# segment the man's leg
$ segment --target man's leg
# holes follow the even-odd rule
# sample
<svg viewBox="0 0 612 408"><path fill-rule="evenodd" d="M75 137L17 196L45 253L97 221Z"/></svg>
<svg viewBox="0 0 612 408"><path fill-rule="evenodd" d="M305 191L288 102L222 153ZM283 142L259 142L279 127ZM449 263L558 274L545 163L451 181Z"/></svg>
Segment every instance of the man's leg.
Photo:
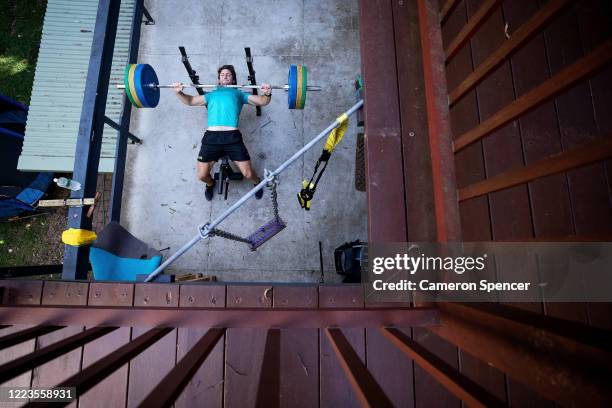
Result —
<svg viewBox="0 0 612 408"><path fill-rule="evenodd" d="M254 184L258 184L261 180L252 168L250 159L247 161L234 161L234 162L238 167L240 171L246 179L251 180Z"/></svg>
<svg viewBox="0 0 612 408"><path fill-rule="evenodd" d="M241 142L232 144L228 149L230 158L238 167L240 171L244 177L252 182L256 185L260 183L261 179L257 175L253 169L251 165L250 157L246 148L246 147L242 141ZM263 195L263 188L258 190L255 194L255 199L261 199Z"/></svg>
<svg viewBox="0 0 612 408"><path fill-rule="evenodd" d="M207 186L213 186L213 180L210 173L215 162L214 161L206 162L202 162L198 161L196 168L197 178L207 184Z"/></svg>

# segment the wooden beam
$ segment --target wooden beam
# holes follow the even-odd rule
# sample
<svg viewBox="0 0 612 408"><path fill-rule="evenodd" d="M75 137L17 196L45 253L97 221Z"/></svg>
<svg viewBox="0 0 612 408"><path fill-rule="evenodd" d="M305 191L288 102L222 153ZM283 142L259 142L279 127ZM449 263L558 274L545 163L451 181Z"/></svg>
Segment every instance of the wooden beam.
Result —
<svg viewBox="0 0 612 408"><path fill-rule="evenodd" d="M60 306L0 306L0 324L53 324L73 326L86 325L140 326L153 327L164 325L175 327L207 327L256 328L318 328L336 326L347 328L355 328L378 327L383 324L388 326L403 327L425 326L438 323L438 311L434 308L387 308L359 309L349 308L327 309L262 309L247 307L238 309L224 308L189 308L161 307Z"/></svg>
<svg viewBox="0 0 612 408"><path fill-rule="evenodd" d="M396 54L400 108L403 168L406 210L407 242L434 242L436 238L436 221L435 212L430 211L434 206L434 189L432 179L432 168L427 113L423 69L423 53L421 47L421 40L418 8L394 1L393 10L395 49L403 51ZM436 8L434 8L434 20L438 21ZM452 143L450 150L452 156ZM394 401L397 405L400 401Z"/></svg>
<svg viewBox="0 0 612 408"><path fill-rule="evenodd" d="M483 25L502 0L486 0L472 17L468 21L462 30L457 35L445 51L446 59L447 65L450 61L469 40L478 29Z"/></svg>
<svg viewBox="0 0 612 408"><path fill-rule="evenodd" d="M519 341L525 341L534 345L567 354L573 354L577 359L583 360L587 365L589 361L612 367L612 331L580 323L525 310L507 304L485 303L446 303L439 303L442 312L484 325L501 334Z"/></svg>
<svg viewBox="0 0 612 408"><path fill-rule="evenodd" d="M608 40L602 45L587 55L563 70L535 88L517 99L474 128L457 137L454 144L455 153L477 141L536 107L569 88L578 82L592 75L612 61L612 40Z"/></svg>
<svg viewBox="0 0 612 408"><path fill-rule="evenodd" d="M519 50L519 48L532 38L555 16L567 5L571 3L571 0L552 0L547 3L538 11L525 23L514 32L511 37L492 53L449 94L449 106L452 107L466 94L481 82L490 73L509 57Z"/></svg>
<svg viewBox="0 0 612 408"><path fill-rule="evenodd" d="M440 25L442 25L446 20L450 14L459 3L459 0L447 0L444 4L440 12Z"/></svg>
<svg viewBox="0 0 612 408"><path fill-rule="evenodd" d="M0 337L0 351L10 347L46 334L60 329L66 326L35 326L30 328L29 328Z"/></svg>
<svg viewBox="0 0 612 408"><path fill-rule="evenodd" d="M394 35L393 14L391 2L387 0L359 0L360 18L361 73L363 78L365 138L366 174L368 205L368 237L370 241L387 242L404 242L407 238L405 194L402 166L402 141L397 76L396 54L394 45Z"/></svg>
<svg viewBox="0 0 612 408"><path fill-rule="evenodd" d="M595 340L599 344L609 339L610 335L597 335L588 340L578 330L584 330L589 332L604 331L575 323L571 324L580 326L571 337L563 326L567 326L568 322L497 304L475 305L469 304L439 303L442 310L441 324L427 328L439 337L456 345L466 352L489 365L505 373L510 377L543 396L564 406L575 405L576 401L589 406L609 406L612 402L612 391L609 387L608 380L612 375L609 359L609 352L599 347L592 347ZM545 319L552 323L542 323ZM596 356L608 356L602 359Z"/></svg>
<svg viewBox="0 0 612 408"><path fill-rule="evenodd" d="M456 369L445 362L437 356L399 330L394 328L381 328L380 330L387 339L406 355L413 360L450 392L460 399L470 407L497 407L508 406L506 404L473 381L463 375Z"/></svg>
<svg viewBox="0 0 612 408"><path fill-rule="evenodd" d="M438 242L461 241L461 231L459 210L456 198L455 170L453 148L445 73L440 68L444 62L441 30L436 18L435 10L433 6L435 2L428 0L417 0L422 55L428 129L428 136L430 148L434 205L436 225L436 237Z"/></svg>
<svg viewBox="0 0 612 408"><path fill-rule="evenodd" d="M39 200L38 203L38 207L53 207L74 206L78 206L91 205L95 204L95 198L79 198L77 199L61 199Z"/></svg>
<svg viewBox="0 0 612 408"><path fill-rule="evenodd" d="M582 235L575 235L570 234L566 235L546 235L535 237L531 236L505 240L496 240L496 242L612 242L612 234L604 234Z"/></svg>
<svg viewBox="0 0 612 408"><path fill-rule="evenodd" d="M258 389L256 397L256 407L261 407L278 408L280 405L280 369L281 331L278 329L268 329L260 375Z"/></svg>
<svg viewBox="0 0 612 408"><path fill-rule="evenodd" d="M612 156L612 135L608 135L600 141L584 147L577 148L553 155L538 161L530 165L513 169L483 181L469 185L458 190L458 198L460 202L486 194L508 188L544 177L559 173L590 164L607 158Z"/></svg>
<svg viewBox="0 0 612 408"><path fill-rule="evenodd" d="M30 354L18 358L0 366L0 383L3 383L15 377L67 353L111 332L117 329L117 327L93 327L81 332L49 345L41 348Z"/></svg>
<svg viewBox="0 0 612 408"><path fill-rule="evenodd" d="M362 406L388 407L392 407L393 405L386 395L383 390L362 362L346 338L338 328L327 328L325 331L326 335L346 376L357 396Z"/></svg>
<svg viewBox="0 0 612 408"><path fill-rule="evenodd" d="M224 328L220 329L210 329L190 350L148 395L140 404L140 406L147 407L167 407L172 405L201 365L206 359L225 332Z"/></svg>
<svg viewBox="0 0 612 408"><path fill-rule="evenodd" d="M118 369L145 350L151 345L174 329L170 328L153 328L121 347L111 352L106 356L92 364L83 370L57 385L57 387L75 387L77 395L82 395L97 384L108 377L112 373Z"/></svg>

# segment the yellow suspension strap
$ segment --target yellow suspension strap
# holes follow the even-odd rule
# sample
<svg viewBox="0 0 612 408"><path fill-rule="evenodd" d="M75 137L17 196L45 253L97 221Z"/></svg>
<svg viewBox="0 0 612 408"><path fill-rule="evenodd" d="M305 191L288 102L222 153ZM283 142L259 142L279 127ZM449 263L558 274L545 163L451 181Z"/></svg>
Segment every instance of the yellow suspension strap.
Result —
<svg viewBox="0 0 612 408"><path fill-rule="evenodd" d="M297 195L301 207L305 210L309 211L311 206L311 201L314 195L318 183L326 168L332 152L342 139L348 126L348 116L344 113L336 119L338 126L331 131L327 139L322 152L315 166L312 177L308 180L303 180L302 184L302 188ZM323 166L318 173L321 163Z"/></svg>

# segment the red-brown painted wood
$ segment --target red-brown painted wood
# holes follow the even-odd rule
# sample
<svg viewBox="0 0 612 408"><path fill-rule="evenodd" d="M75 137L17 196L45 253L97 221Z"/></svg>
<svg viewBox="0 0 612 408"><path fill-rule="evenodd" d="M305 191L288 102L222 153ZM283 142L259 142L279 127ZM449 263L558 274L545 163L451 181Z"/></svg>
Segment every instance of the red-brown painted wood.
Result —
<svg viewBox="0 0 612 408"><path fill-rule="evenodd" d="M81 368L82 352L82 346L37 368L32 371L32 387L47 387L56 385L62 381L79 372ZM81 306L87 304L88 283L80 282L63 282L45 281L43 289L42 300L41 305L77 305ZM78 333L84 330L82 326L72 326L38 338L37 343L37 349L44 347ZM76 407L76 400L68 406Z"/></svg>
<svg viewBox="0 0 612 408"><path fill-rule="evenodd" d="M578 235L595 234L609 232L612 225L612 215L609 210L609 196L604 165L595 164L583 168L567 172L568 186L571 203L574 231ZM555 99L561 147L565 150L590 142L597 131L588 81L583 81ZM584 54L580 40L579 30L575 14L575 6L569 8L545 29L546 54L552 75L558 74L568 67L580 61ZM572 320L586 322L588 318L586 304L551 304L545 304L547 314Z"/></svg>
<svg viewBox="0 0 612 408"><path fill-rule="evenodd" d="M506 61L508 57L520 50L533 36L538 35L543 27L563 9L571 1L567 0L551 0L539 10L537 10L537 5L534 1L526 2L519 1L515 2L524 5L525 9L529 11L530 16L528 21L517 21L507 16L508 30L509 39L494 51L470 74L455 88L449 94L449 105L452 106L458 102L463 96L477 85L492 71L502 63Z"/></svg>
<svg viewBox="0 0 612 408"><path fill-rule="evenodd" d="M569 149L564 152L555 154L528 165L515 168L481 182L467 186L459 190L458 195L460 201L468 200L472 198L531 182L539 181L544 178L598 162L606 159L612 156L612 140L606 138L605 140L593 142L586 146Z"/></svg>
<svg viewBox="0 0 612 408"><path fill-rule="evenodd" d="M320 353L320 394L319 407L358 406L358 399L343 371L325 334L321 330L319 335ZM347 307L359 309L364 308L363 293L362 285L327 285L319 287L319 303L321 308L330 308ZM343 329L342 332L363 363L365 363L365 340L364 329Z"/></svg>
<svg viewBox="0 0 612 408"><path fill-rule="evenodd" d="M4 289L4 293L2 301L2 305L40 305L42 295L43 281L9 281L5 280L0 284ZM0 365L33 352L36 346L36 338L2 350L0 354ZM32 373L30 371L3 383L0 385L8 387L29 387L31 383ZM14 325L9 327L2 329L2 336L14 333L33 327L25 325Z"/></svg>
<svg viewBox="0 0 612 408"><path fill-rule="evenodd" d="M175 365L176 359L177 330L174 329L129 362L129 384L127 402L128 407L138 406L143 400ZM173 284L135 284L134 297L134 307L142 306L165 307L178 307L179 301L179 285ZM148 331L151 327L133 327L131 336L132 340Z"/></svg>
<svg viewBox="0 0 612 408"><path fill-rule="evenodd" d="M428 136L427 116L424 84L422 51L419 35L419 23L418 10L413 3L392 1L395 36L395 48L402 51L397 54L398 88L401 120L402 150L406 208L406 216L408 241L436 241L436 221L433 209L435 205L432 186L431 157Z"/></svg>
<svg viewBox="0 0 612 408"><path fill-rule="evenodd" d="M474 12L456 37L451 42L445 51L446 59L448 63L474 34L487 20L491 14L495 11L501 0L486 0L480 5L478 10Z"/></svg>
<svg viewBox="0 0 612 408"><path fill-rule="evenodd" d="M585 0L577 3L576 8L576 13L580 30L580 37L584 51L589 52L608 39L612 37L612 26L609 19L609 2L605 0ZM589 79L597 127L599 134L607 134L612 131L612 65ZM605 328L612 329L612 304L593 303L589 305L589 317L591 324ZM605 162L609 190L612 191L612 161Z"/></svg>
<svg viewBox="0 0 612 408"><path fill-rule="evenodd" d="M364 89L364 106L367 192L368 198L368 241L391 242L402 242L406 240L406 227L405 208L402 167L397 164L402 162L402 148L399 105L397 93L397 77L395 47L388 45L393 44L394 32L391 2L384 0L360 0L360 36L362 73Z"/></svg>
<svg viewBox="0 0 612 408"><path fill-rule="evenodd" d="M476 141L487 136L509 124L514 120L545 102L558 95L566 96L573 94L575 98L580 92L580 88L573 87L606 67L612 60L612 41L608 41L599 47L552 77L548 80L526 94L521 96L513 103L505 105L478 126L461 135L456 139L454 147L456 152ZM491 76L486 80L493 80Z"/></svg>
<svg viewBox="0 0 612 408"><path fill-rule="evenodd" d="M379 329L370 328L366 330L366 345L367 367L387 396L392 402L394 407L414 407L414 403L415 397L413 384L414 380L414 368L412 359L402 353L399 349L390 347L389 342L382 335ZM411 329L400 329L409 336L411 335Z"/></svg>
<svg viewBox="0 0 612 408"><path fill-rule="evenodd" d="M410 338L410 334L394 328L381 328L380 331L388 341L404 354L408 356L431 376L433 377L450 392L469 406L480 407L506 406L506 404L488 392L480 385L463 376L460 372Z"/></svg>
<svg viewBox="0 0 612 408"><path fill-rule="evenodd" d="M489 209L489 196L478 198L459 204L463 240L468 241L491 240ZM462 187L485 179L485 170L482 147L482 141L478 141L455 155L455 166L458 188ZM475 89L450 109L451 121L451 128L454 138L468 130L478 122L478 114ZM447 67L447 79L449 88L453 88L472 71L471 44L468 44L451 62ZM449 18L443 29L444 38L451 37L460 30L467 19L465 6L462 1Z"/></svg>
<svg viewBox="0 0 612 408"><path fill-rule="evenodd" d="M463 240L470 241L486 241L491 239L491 229L489 211L489 197L484 196L459 204ZM455 166L458 188L482 180L486 177L483 153L482 141L478 141L455 155ZM422 368L415 365L415 380L416 406L428 406L424 400L424 395L436 395L439 406L452 407L460 406L460 401L439 383ZM478 121L478 106L476 100L476 91L472 90L460 101L450 109L451 129L454 138L473 127ZM413 339L440 358L452 367L459 369L459 352L457 347L443 340L426 330L413 329ZM472 45L469 41L446 66L448 89L453 89L468 75L472 72ZM463 0L449 17L443 28L443 37L447 45L456 36L465 24L468 18L465 2Z"/></svg>
<svg viewBox="0 0 612 408"><path fill-rule="evenodd" d="M256 406L259 383L261 375L262 365L268 330L262 329L235 329L229 328L226 333L225 360L224 407L234 407L247 408ZM231 285L227 287L227 308L243 308L247 307L260 308L272 308L273 287L269 285L259 285Z"/></svg>
<svg viewBox="0 0 612 408"><path fill-rule="evenodd" d="M392 407L393 405L391 401L387 396L382 388L368 370L365 364L339 328L326 328L324 331L337 360L342 368L346 378L349 382L355 395L362 406Z"/></svg>
<svg viewBox="0 0 612 408"><path fill-rule="evenodd" d="M92 407L125 406L127 398L128 365L126 364L79 398L79 404L83 406ZM134 284L102 283L91 282L89 287L88 306L132 306L134 297ZM89 366L130 341L130 327L122 327L104 337L84 346L83 355L83 369Z"/></svg>
<svg viewBox="0 0 612 408"><path fill-rule="evenodd" d="M422 53L424 80L424 87L426 99L428 132L431 160L432 178L437 242L455 242L461 240L458 206L456 200L456 184L454 170L454 160L450 121L448 107L448 98L444 73L441 69L443 65L442 35L436 17L434 1L429 0L418 0L418 6L419 24Z"/></svg>
<svg viewBox="0 0 612 408"><path fill-rule="evenodd" d="M280 397L279 402L281 407L302 407L306 408L319 406L319 362L318 329L282 329L280 336ZM317 286L292 286L278 285L274 287L273 307L277 309L296 307L301 308L313 309L318 307L318 291Z"/></svg>
<svg viewBox="0 0 612 408"><path fill-rule="evenodd" d="M222 337L189 382L174 404L175 408L184 407L221 407L223 402L224 379L223 379L225 338ZM179 304L181 308L198 307L206 307L225 308L225 286L221 285L195 284L182 284L180 288L180 297ZM177 343L177 361L181 360L185 355L208 330L205 328L179 328Z"/></svg>

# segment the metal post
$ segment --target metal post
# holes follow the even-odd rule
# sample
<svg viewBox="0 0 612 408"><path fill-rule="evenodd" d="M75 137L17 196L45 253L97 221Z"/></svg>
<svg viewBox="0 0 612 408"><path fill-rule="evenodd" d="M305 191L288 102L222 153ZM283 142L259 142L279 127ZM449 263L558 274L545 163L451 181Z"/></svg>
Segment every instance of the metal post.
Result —
<svg viewBox="0 0 612 408"><path fill-rule="evenodd" d="M245 47L246 60L247 66L249 73L248 79L251 85L257 85L256 80L256 75L255 77L256 72L253 67L253 59L251 53L250 47ZM261 107L256 105L256 116L261 116ZM253 95L258 95L258 89L254 88L253 87L252 92Z"/></svg>
<svg viewBox="0 0 612 408"><path fill-rule="evenodd" d="M61 263L56 265L36 265L20 266L0 267L0 279L20 278L28 276L45 275L57 274L62 273L62 267Z"/></svg>
<svg viewBox="0 0 612 408"><path fill-rule="evenodd" d="M142 10L146 19L144 23L146 24L144 25L153 25L155 24L155 20L153 19L151 15L148 11L144 6L142 6Z"/></svg>
<svg viewBox="0 0 612 408"><path fill-rule="evenodd" d="M118 222L120 221L121 208L127 150L127 145L126 134L123 132L118 132L114 167L112 185L112 189L110 203L110 220ZM128 59L128 63L135 63L137 60L141 28L141 24L143 11L143 0L136 0L134 6L134 10L130 40ZM121 117L120 124L121 128L129 130L132 106L125 94L123 100L123 111Z"/></svg>
<svg viewBox="0 0 612 408"><path fill-rule="evenodd" d="M126 128L122 127L122 126L106 116L105 115L105 120L104 118L105 123L111 127L119 132L118 144L121 137L125 135L133 143L138 144L142 144L142 140L130 132L129 132L128 128Z"/></svg>
<svg viewBox="0 0 612 408"><path fill-rule="evenodd" d="M185 47L179 45L179 50L182 56L182 61L189 76L191 80L194 85L199 85L199 77L196 72L192 67L188 59L186 52ZM203 89L196 86L195 88L199 95L205 95Z"/></svg>
<svg viewBox="0 0 612 408"><path fill-rule="evenodd" d="M107 94L120 7L120 0L100 0L98 7L89 63L76 147L73 178L81 183L82 189L71 194L71 198L93 197L95 193L97 180ZM77 247L66 245L62 275L62 279L87 279L88 261L88 247ZM86 216L86 207L70 207L68 214L68 228L91 229L91 219Z"/></svg>

